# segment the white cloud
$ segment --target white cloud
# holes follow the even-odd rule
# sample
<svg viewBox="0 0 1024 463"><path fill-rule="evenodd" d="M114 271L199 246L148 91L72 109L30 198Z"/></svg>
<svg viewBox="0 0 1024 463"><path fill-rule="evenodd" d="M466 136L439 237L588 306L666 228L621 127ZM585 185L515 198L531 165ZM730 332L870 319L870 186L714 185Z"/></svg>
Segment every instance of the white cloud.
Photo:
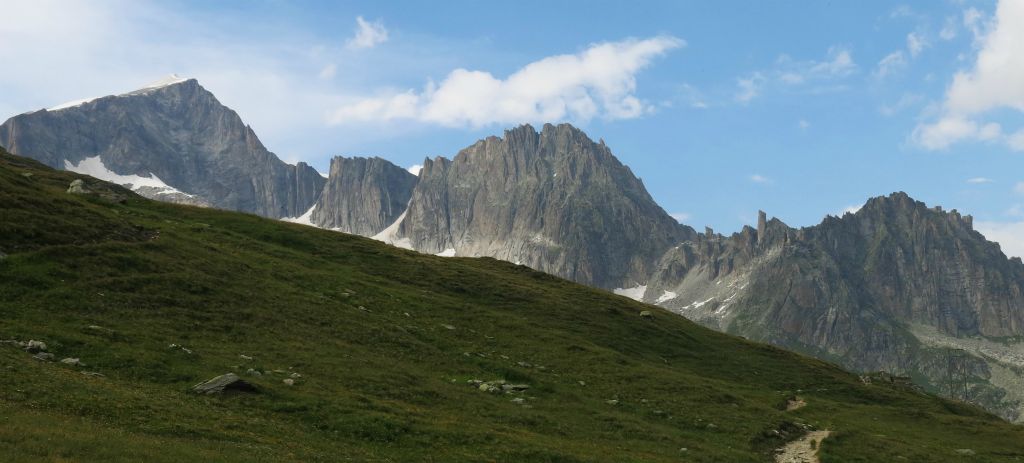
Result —
<svg viewBox="0 0 1024 463"><path fill-rule="evenodd" d="M810 123L806 120L802 119L798 121L797 126L799 129L804 130L808 129L810 127Z"/></svg>
<svg viewBox="0 0 1024 463"><path fill-rule="evenodd" d="M488 72L459 69L452 71L439 85L429 81L424 89L359 100L336 109L328 117L330 124L406 119L452 127L476 127L499 123L545 122L571 119L584 122L595 117L622 119L637 117L652 109L636 96L636 75L650 64L653 59L686 44L682 40L667 35L643 40L632 39L595 44L578 54L552 56L528 64L503 80Z"/></svg>
<svg viewBox="0 0 1024 463"><path fill-rule="evenodd" d="M760 184L769 184L774 182L769 178L760 174L752 174L749 178L752 182Z"/></svg>
<svg viewBox="0 0 1024 463"><path fill-rule="evenodd" d="M706 102L704 97L698 89L688 83L684 83L679 86L677 99L680 99L694 109L706 109L710 106ZM673 102L669 102L670 107Z"/></svg>
<svg viewBox="0 0 1024 463"><path fill-rule="evenodd" d="M983 184L994 183L994 180L989 178L983 177L973 177L975 178L970 178L966 180L967 183L974 184Z"/></svg>
<svg viewBox="0 0 1024 463"><path fill-rule="evenodd" d="M1016 151L1024 151L1024 129L1020 129L1007 137L1007 143L1010 148Z"/></svg>
<svg viewBox="0 0 1024 463"><path fill-rule="evenodd" d="M1003 0L998 5L995 29L983 39L983 48L979 51L974 69L970 72L957 72L947 94L947 103L952 111L968 114L973 114L1000 107L1010 107L1020 111L1024 111L1024 68L1024 53L1020 53L1020 47L1024 42L1024 2Z"/></svg>
<svg viewBox="0 0 1024 463"><path fill-rule="evenodd" d="M848 49L837 46L833 46L828 49L825 59L820 61L816 60L796 61L786 54L778 57L772 69L753 72L744 77L737 78L737 89L734 95L734 101L741 103L747 103L761 94L763 88L770 83L780 83L791 87L816 82L847 77L858 69ZM818 88L811 91L821 90Z"/></svg>
<svg viewBox="0 0 1024 463"><path fill-rule="evenodd" d="M942 149L962 140L1001 140L1014 149L1024 149L1024 137L1019 130L1008 137L1003 136L999 124L978 121L988 111L1007 108L1024 113L1024 53L1020 53L1020 44L1024 43L1024 2L1016 0L1001 0L997 7L993 25L984 29L988 31L979 41L980 47L973 70L956 72L947 91L943 107L944 113L937 121L918 125L912 138L926 149ZM964 13L964 24L976 34L981 34L982 14L973 8Z"/></svg>
<svg viewBox="0 0 1024 463"><path fill-rule="evenodd" d="M832 47L828 50L827 57L827 61L814 63L810 68L810 75L843 76L849 75L857 68L849 51L840 47Z"/></svg>
<svg viewBox="0 0 1024 463"><path fill-rule="evenodd" d="M842 47L834 46L828 49L825 60L821 61L812 60L806 61L794 61L787 55L780 56L776 61L776 75L781 82L792 85L801 84L810 80L846 77L855 71L857 67L848 49Z"/></svg>
<svg viewBox="0 0 1024 463"><path fill-rule="evenodd" d="M1005 254L1010 257L1024 257L1024 222L1003 222L979 221L974 224L975 229L981 233L989 240L999 243L1000 247Z"/></svg>
<svg viewBox="0 0 1024 463"><path fill-rule="evenodd" d="M894 19L901 18L912 17L914 14L913 10L907 5L899 5L893 9L890 13L890 18Z"/></svg>
<svg viewBox="0 0 1024 463"><path fill-rule="evenodd" d="M973 7L971 7L963 12L963 24L973 35L975 42L979 41L985 36L985 30L988 26L985 22L984 14L979 10Z"/></svg>
<svg viewBox="0 0 1024 463"><path fill-rule="evenodd" d="M670 213L669 215L680 223L683 223L691 218L690 214L682 212L677 212L675 213Z"/></svg>
<svg viewBox="0 0 1024 463"><path fill-rule="evenodd" d="M388 32L381 21L368 22L361 16L356 17L357 26L355 32L355 36L347 41L346 46L351 49L363 49L372 48L379 44L386 42L389 37Z"/></svg>
<svg viewBox="0 0 1024 463"><path fill-rule="evenodd" d="M327 64L318 74L319 79L327 80L331 79L336 75L337 67L335 64Z"/></svg>
<svg viewBox="0 0 1024 463"><path fill-rule="evenodd" d="M958 32L957 29L957 22L955 16L951 16L946 18L944 25L940 31L939 36L942 40L948 41L956 38Z"/></svg>
<svg viewBox="0 0 1024 463"><path fill-rule="evenodd" d="M418 176L423 166L421 165L414 165L407 168L407 171L413 174Z"/></svg>
<svg viewBox="0 0 1024 463"><path fill-rule="evenodd" d="M1013 191L1017 194L1024 195L1024 182L1018 182L1013 186Z"/></svg>
<svg viewBox="0 0 1024 463"><path fill-rule="evenodd" d="M764 76L759 72L755 72L755 73L745 78L737 78L737 84L738 88L734 98L737 102L746 103L750 101L758 95L765 81Z"/></svg>
<svg viewBox="0 0 1024 463"><path fill-rule="evenodd" d="M919 103L923 100L923 96L916 94L908 94L903 94L897 102L891 105L882 105L879 109L880 113L885 116L892 116L910 107Z"/></svg>
<svg viewBox="0 0 1024 463"><path fill-rule="evenodd" d="M907 43L907 47L912 57L916 57L926 48L930 45L926 37L920 32L913 32L908 34L906 39Z"/></svg>
<svg viewBox="0 0 1024 463"><path fill-rule="evenodd" d="M1000 124L990 123L981 125L972 120L959 116L947 116L932 124L926 124L917 126L912 134L911 139L924 148L931 150L938 150L945 149L956 142L964 140L991 141L999 137L1001 130Z"/></svg>
<svg viewBox="0 0 1024 463"><path fill-rule="evenodd" d="M883 57L878 63L874 76L879 79L883 79L906 67L906 60L903 51L897 50Z"/></svg>
<svg viewBox="0 0 1024 463"><path fill-rule="evenodd" d="M863 206L862 204L857 204L859 205L852 205L848 206L841 210L839 215L842 216L848 213L850 214L854 214L860 210Z"/></svg>

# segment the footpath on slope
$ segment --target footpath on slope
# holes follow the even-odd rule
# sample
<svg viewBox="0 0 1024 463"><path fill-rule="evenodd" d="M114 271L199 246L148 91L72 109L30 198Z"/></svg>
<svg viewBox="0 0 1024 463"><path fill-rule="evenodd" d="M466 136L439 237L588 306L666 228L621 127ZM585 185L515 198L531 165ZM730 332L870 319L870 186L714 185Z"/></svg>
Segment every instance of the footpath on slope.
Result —
<svg viewBox="0 0 1024 463"><path fill-rule="evenodd" d="M823 440L829 436L831 431L825 430L823 431L812 431L801 438L789 443L778 450L779 452L775 458L776 463L820 463L817 454Z"/></svg>
<svg viewBox="0 0 1024 463"><path fill-rule="evenodd" d="M817 454L823 440L829 436L831 431L825 430L823 431L813 431L809 432L804 436L787 444L783 447L778 449L775 459L776 463L820 463ZM786 406L786 411L793 411L804 407L808 404L804 399L798 396L795 396L788 400Z"/></svg>

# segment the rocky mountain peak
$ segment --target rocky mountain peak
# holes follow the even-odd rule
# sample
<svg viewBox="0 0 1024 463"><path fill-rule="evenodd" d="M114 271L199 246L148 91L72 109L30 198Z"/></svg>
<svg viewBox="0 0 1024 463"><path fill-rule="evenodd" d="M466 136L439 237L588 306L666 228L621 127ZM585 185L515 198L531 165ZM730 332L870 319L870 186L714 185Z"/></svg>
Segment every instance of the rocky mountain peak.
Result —
<svg viewBox="0 0 1024 463"><path fill-rule="evenodd" d="M318 226L366 236L376 235L397 220L405 210L419 177L388 161L378 157L336 157L331 160L329 177L322 194L311 214L311 222Z"/></svg>
<svg viewBox="0 0 1024 463"><path fill-rule="evenodd" d="M409 240L413 248L427 252L492 257L518 262L581 282L609 288L642 283L650 274L650 267L669 246L690 235L691 230L680 225L655 204L639 179L616 159L605 145L595 143L581 131L569 124L545 125L539 133L529 124L507 130L502 137L487 137L460 151L453 159L438 158L425 161L398 236Z"/></svg>
<svg viewBox="0 0 1024 463"><path fill-rule="evenodd" d="M172 76L128 93L66 103L49 109L15 116L0 126L0 144L12 153L36 159L56 168L73 170L117 183L129 185L139 193L161 200L176 199L276 218L296 216L308 209L319 196L325 180L307 165L289 166L267 150L255 134L234 111L224 106L196 80Z"/></svg>

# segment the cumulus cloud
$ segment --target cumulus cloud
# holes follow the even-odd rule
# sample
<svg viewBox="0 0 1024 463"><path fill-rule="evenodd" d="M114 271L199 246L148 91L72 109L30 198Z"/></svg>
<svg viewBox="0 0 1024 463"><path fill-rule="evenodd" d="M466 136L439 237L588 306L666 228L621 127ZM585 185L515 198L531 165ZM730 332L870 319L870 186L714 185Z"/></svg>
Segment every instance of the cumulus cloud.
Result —
<svg viewBox="0 0 1024 463"><path fill-rule="evenodd" d="M800 119L797 124L797 127L802 130L806 130L810 127L810 123L806 120L804 119Z"/></svg>
<svg viewBox="0 0 1024 463"><path fill-rule="evenodd" d="M418 176L423 166L421 165L414 165L407 168L407 171L413 174Z"/></svg>
<svg viewBox="0 0 1024 463"><path fill-rule="evenodd" d="M983 177L974 177L966 180L967 183L972 184L984 184L993 183L994 181L995 180L989 178Z"/></svg>
<svg viewBox="0 0 1024 463"><path fill-rule="evenodd" d="M1003 252L1009 257L1024 257L1024 222L1004 222L980 221L974 223L975 229L984 235L988 240L993 241L999 244Z"/></svg>
<svg viewBox="0 0 1024 463"><path fill-rule="evenodd" d="M366 21L361 15L356 18L357 25L354 36L347 41L346 46L351 49L363 49L372 48L379 44L386 42L389 38L388 31L380 20L372 22Z"/></svg>
<svg viewBox="0 0 1024 463"><path fill-rule="evenodd" d="M981 125L974 121L961 116L951 115L942 118L931 124L925 124L917 126L912 134L912 139L921 146L930 150L939 150L947 148L953 143L964 140L991 141L999 137L1002 128L996 123L989 123Z"/></svg>
<svg viewBox="0 0 1024 463"><path fill-rule="evenodd" d="M984 39L983 47L979 52L974 69L969 72L957 72L947 94L947 103L951 111L973 114L1000 107L1009 107L1020 111L1024 111L1024 68L1024 54L1020 53L1020 45L1024 43L1024 2L1002 0L998 6L995 29Z"/></svg>
<svg viewBox="0 0 1024 463"><path fill-rule="evenodd" d="M973 69L956 73L951 84L946 92L942 114L937 121L918 125L911 138L925 148L930 150L943 149L955 143L966 140L1001 140L1013 149L1024 150L1024 137L1019 130L1008 136L1004 136L998 123L981 121L986 113L1000 109L1010 109L1024 113L1024 54L1020 53L1020 44L1024 42L1024 2L1012 0L1001 0L997 7L993 25L980 41L980 47ZM968 28L977 31L981 26L981 13L973 9L964 14L964 22Z"/></svg>
<svg viewBox="0 0 1024 463"><path fill-rule="evenodd" d="M773 181L769 178L760 174L752 174L749 178L752 182L760 184L769 184Z"/></svg>
<svg viewBox="0 0 1024 463"><path fill-rule="evenodd" d="M1013 190L1016 194L1023 195L1024 195L1024 182L1018 182L1014 185Z"/></svg>
<svg viewBox="0 0 1024 463"><path fill-rule="evenodd" d="M636 76L656 58L671 50L685 45L685 41L669 36L660 36L643 40L633 39L595 44L578 54L551 56L529 64L503 79L485 71L456 69L437 85L430 81L421 91L413 90L354 101L335 110L327 117L330 123L338 125L346 123L406 119L452 127L477 127L492 124L567 120L586 121L593 118L624 119L637 117L652 109L636 96Z"/></svg>

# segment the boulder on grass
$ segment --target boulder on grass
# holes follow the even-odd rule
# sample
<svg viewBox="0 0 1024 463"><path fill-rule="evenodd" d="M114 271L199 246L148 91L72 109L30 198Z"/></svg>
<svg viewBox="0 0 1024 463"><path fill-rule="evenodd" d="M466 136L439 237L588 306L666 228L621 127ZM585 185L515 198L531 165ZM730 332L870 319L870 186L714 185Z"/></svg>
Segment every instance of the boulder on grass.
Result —
<svg viewBox="0 0 1024 463"><path fill-rule="evenodd" d="M201 394L217 394L227 392L242 392L253 393L258 392L256 387L252 384L242 379L234 373L227 373L198 384L192 387L193 392Z"/></svg>
<svg viewBox="0 0 1024 463"><path fill-rule="evenodd" d="M91 193L86 187L84 181L80 179L74 179L70 184L67 193L72 194L87 194Z"/></svg>

